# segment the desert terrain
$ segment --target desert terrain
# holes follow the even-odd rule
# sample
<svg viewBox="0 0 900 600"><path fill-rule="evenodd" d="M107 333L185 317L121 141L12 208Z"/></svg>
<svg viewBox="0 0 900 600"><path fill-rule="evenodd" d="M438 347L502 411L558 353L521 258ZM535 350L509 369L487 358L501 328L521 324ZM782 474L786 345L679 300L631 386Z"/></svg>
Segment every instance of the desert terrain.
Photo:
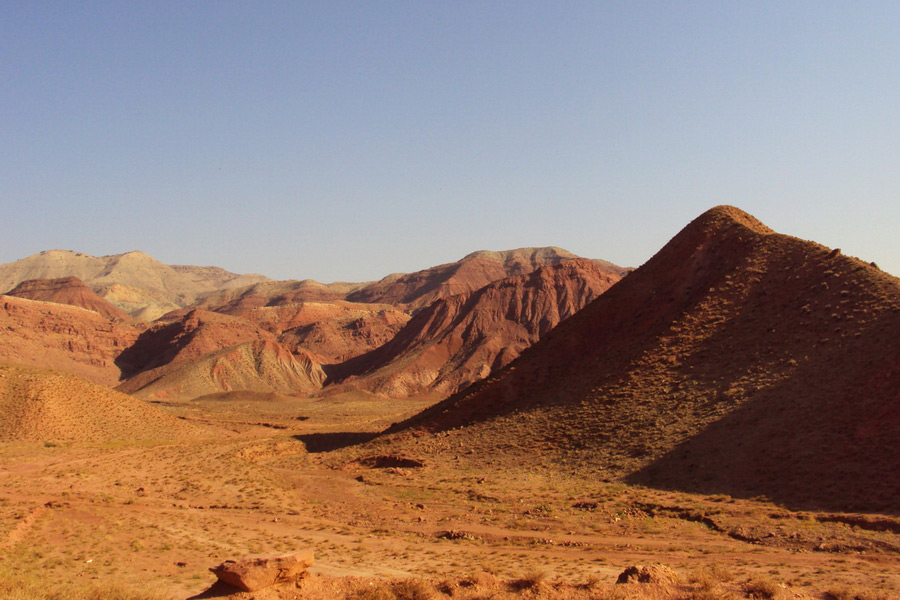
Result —
<svg viewBox="0 0 900 600"><path fill-rule="evenodd" d="M0 280L8 291L0 308L0 597L19 600L231 598L235 600L507 598L808 599L900 599L900 336L900 281L864 260L774 231L735 207L716 207L698 217L635 271L548 247L473 253L454 263L365 283L276 282L208 267L170 267L139 253L97 258L66 251L52 251L0 267ZM210 569L228 560L292 555L311 550L315 559L305 576L252 592L218 583ZM617 584L626 568L641 565L644 574Z"/></svg>

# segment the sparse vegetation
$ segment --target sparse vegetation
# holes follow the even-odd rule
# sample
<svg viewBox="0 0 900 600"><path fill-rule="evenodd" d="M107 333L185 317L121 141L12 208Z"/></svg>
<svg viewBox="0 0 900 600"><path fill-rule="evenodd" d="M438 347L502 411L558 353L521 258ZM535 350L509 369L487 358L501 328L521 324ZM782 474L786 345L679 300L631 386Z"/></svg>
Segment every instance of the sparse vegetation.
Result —
<svg viewBox="0 0 900 600"><path fill-rule="evenodd" d="M0 595L3 600L178 600L201 593L214 583L207 568L226 559L314 550L323 570L295 586L258 595L287 598L307 584L328 598L366 600L788 600L885 600L897 595L900 560L900 520L886 473L893 473L894 422L876 416L892 413L895 372L879 371L872 344L891 357L897 354L897 282L839 255L829 259L829 287L820 285L823 249L762 230L748 218L724 209L710 216L699 237L681 236L679 258L635 273L583 315L564 322L544 346L534 348L514 367L493 370L490 380L438 404L440 394L386 401L361 387L314 397L234 389L187 400L178 397L180 385L197 383L180 369L148 404L66 375L2 365L0 405L17 396L28 399L27 420L2 419L0 450ZM250 321L235 315L179 320L173 330L202 357L203 390L223 375L248 378L296 359L243 336L291 335L297 349L317 335L317 349L343 356L348 348L291 321L316 310L342 314L359 344L377 346L411 317L399 308L270 304L268 295ZM660 562L672 576L614 584L624 568ZM384 428L420 413L412 428L376 438ZM240 309L230 292L208 301ZM98 368L115 371L109 355L98 356ZM76 587L81 582L110 582L114 587ZM161 321L143 343L158 333L170 325ZM365 324L375 314L381 330ZM157 584L164 595L142 591ZM48 328L72 324L50 319Z"/></svg>
<svg viewBox="0 0 900 600"><path fill-rule="evenodd" d="M27 583L23 581L13 581L0 577L0 596L5 600L173 600L170 595L122 587L111 584L80 585L70 584L63 586L44 583Z"/></svg>

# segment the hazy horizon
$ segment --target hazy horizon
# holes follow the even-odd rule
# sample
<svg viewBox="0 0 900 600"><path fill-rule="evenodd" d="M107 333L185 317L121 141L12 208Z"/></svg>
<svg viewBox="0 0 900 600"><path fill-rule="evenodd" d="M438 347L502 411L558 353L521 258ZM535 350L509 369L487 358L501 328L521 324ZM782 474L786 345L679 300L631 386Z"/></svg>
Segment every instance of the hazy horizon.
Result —
<svg viewBox="0 0 900 600"><path fill-rule="evenodd" d="M4 216L0 263L12 262L46 249L66 249L98 256L140 250L167 264L209 265L281 279L366 281L458 260L470 252L553 245L583 256L637 268L701 212L719 204L736 205L780 233L816 241L900 275L900 119L895 108L900 100L900 6L893 3L627 3L349 3L89 3L73 5L38 2L0 6L0 115L0 202Z"/></svg>

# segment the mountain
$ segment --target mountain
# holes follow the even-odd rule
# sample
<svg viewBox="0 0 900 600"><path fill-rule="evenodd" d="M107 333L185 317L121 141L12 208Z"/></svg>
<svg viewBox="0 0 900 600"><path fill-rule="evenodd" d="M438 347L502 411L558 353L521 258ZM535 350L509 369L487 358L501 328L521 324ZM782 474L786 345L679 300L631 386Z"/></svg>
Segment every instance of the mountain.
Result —
<svg viewBox="0 0 900 600"><path fill-rule="evenodd" d="M5 295L0 297L0 361L50 368L71 373L102 385L115 385L120 377L120 370L115 361L120 354L138 338L140 329L128 323L112 321L98 313L85 308L52 302L32 300Z"/></svg>
<svg viewBox="0 0 900 600"><path fill-rule="evenodd" d="M238 290L230 290L206 297L197 305L207 310L241 317L276 335L278 340L293 347L301 347L313 354L318 362L325 364L337 363L372 350L390 340L409 319L409 315L398 308L382 304L351 303L338 299L343 296L335 291L345 284L322 285L314 282L266 282Z"/></svg>
<svg viewBox="0 0 900 600"><path fill-rule="evenodd" d="M116 389L144 398L190 399L203 395L231 390L273 391L284 394L308 393L320 388L325 377L317 359L307 351L278 344L273 334L243 318L195 309L170 321L161 321L144 331L134 343L120 354L117 361L122 370L124 380Z"/></svg>
<svg viewBox="0 0 900 600"><path fill-rule="evenodd" d="M80 307L97 313L113 321L128 321L131 317L96 294L77 277L71 276L54 279L40 279L23 281L10 291L6 295L29 299L70 305Z"/></svg>
<svg viewBox="0 0 900 600"><path fill-rule="evenodd" d="M268 279L260 275L239 275L214 267L172 266L166 265L139 251L101 257L65 250L48 250L11 263L0 265L0 290L11 290L21 282L36 279L53 279L76 276L101 297L137 319L148 321L157 318L166 312L192 304L202 295L227 288L244 286Z"/></svg>
<svg viewBox="0 0 900 600"><path fill-rule="evenodd" d="M407 396L428 391L451 393L506 365L560 322L575 313L620 279L587 259L571 259L549 266L542 266L531 272L493 282L477 290L439 299L417 313L391 341L373 351L334 367L334 379L339 381L351 379L350 386L395 396Z"/></svg>
<svg viewBox="0 0 900 600"><path fill-rule="evenodd" d="M196 304L197 308L229 314L243 315L257 308L280 306L308 302L326 303L342 300L348 295L366 284L361 284L340 282L329 284L324 284L311 280L300 281L265 281L241 287L235 287L207 295Z"/></svg>
<svg viewBox="0 0 900 600"><path fill-rule="evenodd" d="M900 479L896 474L900 448L900 281L874 266L818 244L776 233L739 209L723 206L709 210L686 227L649 261L547 335L506 368L391 430L397 434L382 443L407 444L422 454L466 446L473 462L503 459L521 464L544 464L594 477L695 492L767 497L794 507L834 510L900 511ZM440 438L420 434L444 430Z"/></svg>
<svg viewBox="0 0 900 600"><path fill-rule="evenodd" d="M458 261L407 274L395 274L350 293L347 297L348 301L392 304L413 311L420 309L439 299L474 291L500 279L525 274L542 267L581 258L560 248L546 247L542 248L523 248L500 252L480 251L470 254ZM604 261L596 261L599 266L611 274L622 276L627 270Z"/></svg>
<svg viewBox="0 0 900 600"><path fill-rule="evenodd" d="M141 333L139 337L117 357L116 363L121 368L124 379L132 379L139 374L164 366L190 362L210 353L240 344L260 340L275 340L273 335L242 318L196 309L170 321L159 321Z"/></svg>
<svg viewBox="0 0 900 600"><path fill-rule="evenodd" d="M120 385L117 389L143 399L191 399L206 395L231 391L275 392L284 395L309 394L321 388L325 378L322 368L309 354L299 350L292 351L286 347L270 339L244 343L208 353L194 360L171 363L146 372Z"/></svg>
<svg viewBox="0 0 900 600"><path fill-rule="evenodd" d="M0 431L0 441L20 440L54 442L85 442L100 443L162 441L181 440L200 435L198 429L139 400L71 375L46 369L0 364Z"/></svg>

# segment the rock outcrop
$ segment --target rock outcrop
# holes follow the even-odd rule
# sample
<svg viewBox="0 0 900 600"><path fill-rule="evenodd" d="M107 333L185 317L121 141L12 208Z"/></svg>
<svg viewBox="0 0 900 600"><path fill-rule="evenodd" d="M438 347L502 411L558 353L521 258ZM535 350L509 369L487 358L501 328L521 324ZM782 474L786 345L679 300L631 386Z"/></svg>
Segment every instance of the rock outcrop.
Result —
<svg viewBox="0 0 900 600"><path fill-rule="evenodd" d="M313 563L313 551L306 551L298 554L280 557L247 559L238 561L228 560L210 570L219 580L226 584L247 592L251 592L275 585L299 580L304 576Z"/></svg>
<svg viewBox="0 0 900 600"><path fill-rule="evenodd" d="M667 585L676 585L680 582L680 578L678 574L668 566L661 564L652 564L650 565L637 565L626 568L618 577L616 583L619 584L628 584L633 583Z"/></svg>

